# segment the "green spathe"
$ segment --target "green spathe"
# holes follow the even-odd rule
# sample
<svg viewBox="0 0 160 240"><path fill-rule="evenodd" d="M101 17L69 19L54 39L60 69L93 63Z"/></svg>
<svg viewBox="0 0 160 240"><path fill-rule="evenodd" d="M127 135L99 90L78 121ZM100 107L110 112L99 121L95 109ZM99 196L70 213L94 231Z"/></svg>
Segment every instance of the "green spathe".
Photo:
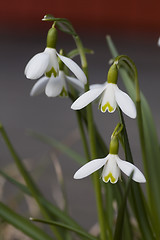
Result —
<svg viewBox="0 0 160 240"><path fill-rule="evenodd" d="M118 137L114 136L111 137L110 146L109 153L112 154L118 155L116 154L118 154L119 146L119 142Z"/></svg>
<svg viewBox="0 0 160 240"><path fill-rule="evenodd" d="M50 48L56 48L57 36L57 31L55 27L53 27L49 29L47 37L47 47Z"/></svg>
<svg viewBox="0 0 160 240"><path fill-rule="evenodd" d="M109 83L117 84L118 76L118 71L117 66L114 62L114 65L113 63L108 72L107 81Z"/></svg>

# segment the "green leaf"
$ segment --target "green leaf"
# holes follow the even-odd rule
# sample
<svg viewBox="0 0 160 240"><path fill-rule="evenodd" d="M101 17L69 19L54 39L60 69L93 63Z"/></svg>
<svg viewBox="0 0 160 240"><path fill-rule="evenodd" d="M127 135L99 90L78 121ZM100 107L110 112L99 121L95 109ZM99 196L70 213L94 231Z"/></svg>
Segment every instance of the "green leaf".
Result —
<svg viewBox="0 0 160 240"><path fill-rule="evenodd" d="M28 188L24 185L14 179L4 172L5 171L0 170L0 175L1 175L7 180L18 187L22 192L28 194L26 195L31 195L31 194Z"/></svg>
<svg viewBox="0 0 160 240"><path fill-rule="evenodd" d="M74 49L68 53L67 55L68 56L66 57L73 58L79 55L79 50L78 49ZM94 51L90 49L84 48L84 52L87 54L94 54Z"/></svg>
<svg viewBox="0 0 160 240"><path fill-rule="evenodd" d="M49 213L52 217L60 220L60 221L64 221L64 223L68 224L72 227L78 229L85 234L87 232L78 224L77 224L75 220L74 220L68 215L63 211L58 208L51 203L42 196L38 196L39 200L43 206ZM15 180L11 177L5 173L1 171L0 172L0 173L3 177L9 181L17 187L23 192L28 195L32 196L32 194L26 186Z"/></svg>
<svg viewBox="0 0 160 240"><path fill-rule="evenodd" d="M140 229L144 240L149 240L153 239L155 240L153 229L153 222L151 222L151 221L147 205L144 195L140 186L140 184L133 182L132 181L131 190L131 199L130 199L132 207L134 211L137 218ZM128 139L128 137L124 120L123 115L121 109L120 111L120 115L123 126L123 132L125 148L125 154L127 161L133 163L133 160L131 151ZM152 223L152 227L151 225Z"/></svg>
<svg viewBox="0 0 160 240"><path fill-rule="evenodd" d="M97 240L97 238L92 236L93 235L91 235L87 233L85 233L78 229L74 227L72 227L66 224L60 222L52 221L47 221L39 219L36 219L32 218L34 219L31 218L32 221L40 222L46 224L58 226L66 229L76 233L81 236L91 240Z"/></svg>
<svg viewBox="0 0 160 240"><path fill-rule="evenodd" d="M134 172L132 172L127 183L123 198L121 206L119 207L117 219L116 225L115 229L114 240L121 240L122 238L123 227L124 221L125 212L126 208L127 198L131 184L133 173Z"/></svg>
<svg viewBox="0 0 160 240"><path fill-rule="evenodd" d="M39 189L35 183L34 182L31 176L24 165L22 161L16 152L2 124L0 124L0 132L9 150L18 169L25 181L29 189L32 194L32 195L37 202L43 215L44 215L47 220L50 220L50 217L46 209L41 203L40 198L42 195ZM53 226L52 225L52 230L54 233L57 239L58 240L62 240L62 236L58 229Z"/></svg>
<svg viewBox="0 0 160 240"><path fill-rule="evenodd" d="M33 224L28 220L22 216L16 213L1 202L0 203L0 217L12 225L16 228L25 233L26 235L35 240L53 240L53 237L51 237L44 232L44 231L40 229L36 226Z"/></svg>
<svg viewBox="0 0 160 240"><path fill-rule="evenodd" d="M33 131L30 131L28 132L30 136L34 137L36 139L40 140L40 141L48 144L62 152L67 156L74 160L75 161L82 165L86 163L86 159L76 152L72 150L68 147L59 141L54 139L55 138L52 138L48 136L46 136L42 134L37 133Z"/></svg>
<svg viewBox="0 0 160 240"><path fill-rule="evenodd" d="M146 182L149 203L149 207L151 211L152 217L151 217L154 222L153 226L156 230L158 239L160 236L160 231L159 227L160 223L160 206L159 202L160 196L160 187L159 189L160 176L159 172L160 166L160 154L159 143L156 129L152 114L149 106L143 94L141 92L141 99L142 117L141 121L139 125L139 130L140 132L142 127L143 128L144 136L144 146L145 144L144 152L145 154L143 160L144 158L144 165L145 173L147 180L147 184ZM127 90L128 91L130 96L135 100L135 90L133 82L132 75L128 75L128 66L127 68L127 72L124 64L125 69L120 69L120 73L123 81ZM118 53L110 37L107 37L107 41L113 57L117 57ZM139 104L137 107L138 107L139 110Z"/></svg>

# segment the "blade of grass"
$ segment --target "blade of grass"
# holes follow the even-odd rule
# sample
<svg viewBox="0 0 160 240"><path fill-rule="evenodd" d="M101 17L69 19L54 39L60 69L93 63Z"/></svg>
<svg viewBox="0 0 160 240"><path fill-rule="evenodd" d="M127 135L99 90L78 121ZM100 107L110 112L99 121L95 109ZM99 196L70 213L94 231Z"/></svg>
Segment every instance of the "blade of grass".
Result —
<svg viewBox="0 0 160 240"><path fill-rule="evenodd" d="M78 229L85 234L87 232L78 224L77 224L75 220L74 220L63 211L58 208L51 203L42 196L39 196L39 200L41 203L47 210L52 216L55 220L55 218L61 221L63 221L67 224L74 228ZM32 196L32 194L28 188L23 184L17 181L2 171L0 171L0 174L6 179L13 184L24 193L28 195Z"/></svg>
<svg viewBox="0 0 160 240"><path fill-rule="evenodd" d="M133 173L133 171L130 176L126 185L126 187L123 198L121 206L119 207L117 219L115 230L114 236L114 240L121 240L122 238L123 227L125 214L127 199L129 191L131 184Z"/></svg>
<svg viewBox="0 0 160 240"><path fill-rule="evenodd" d="M140 186L140 184L133 182L132 183L131 188L131 192L132 206L138 221L141 232L142 235L144 240L148 240L155 239L154 233L153 230L153 221L151 227L151 220L149 215L148 214L147 203L146 203L144 195ZM125 154L127 161L133 163L133 160L131 151L128 139L128 137L124 120L121 110L120 111L120 115L123 126L123 132L125 148Z"/></svg>
<svg viewBox="0 0 160 240"><path fill-rule="evenodd" d="M25 167L23 163L14 149L12 144L11 143L10 139L9 139L7 134L3 126L0 123L0 132L9 150L18 169L25 181L27 186L28 186L29 190L31 191L32 195L37 202L41 210L41 211L47 220L50 220L50 217L48 213L39 200L39 196L43 196L42 195L36 184L34 182L32 178ZM62 236L58 229L53 226L52 225L52 230L57 239L58 240L62 240Z"/></svg>
<svg viewBox="0 0 160 240"><path fill-rule="evenodd" d="M78 49L74 49L68 53L67 56L67 57L71 58L75 58L74 57L79 55L79 53ZM86 54L94 54L94 51L90 49L85 48L84 50Z"/></svg>
<svg viewBox="0 0 160 240"><path fill-rule="evenodd" d="M40 223L46 224L58 226L66 229L76 233L81 236L84 237L85 237L90 240L97 240L97 238L87 233L85 233L81 231L78 229L72 227L66 224L60 223L62 222L51 221L47 221L39 219L30 218L30 220L37 222L42 222Z"/></svg>
<svg viewBox="0 0 160 240"><path fill-rule="evenodd" d="M33 131L29 131L28 134L36 139L37 139L43 142L48 144L62 152L69 157L77 162L81 165L84 165L86 163L86 159L83 157L78 153L72 150L68 147L59 141L55 140L55 139L48 136L46 136L42 134L37 133Z"/></svg>
<svg viewBox="0 0 160 240"><path fill-rule="evenodd" d="M160 231L159 227L160 223L160 207L159 203L160 195L160 187L159 189L160 176L159 171L160 167L160 163L159 159L160 153L159 144L156 130L155 125L150 108L145 98L141 92L141 101L142 115L140 121L139 127L139 131L141 131L143 127L144 131L143 130L144 134L145 154L145 158L143 158L144 165L145 169L145 173L147 178L147 190L149 203L149 207L151 211L152 215L152 219L155 223L153 224L156 229L158 236L160 236ZM127 71L124 70L126 69L120 69L120 73L123 81L127 90L132 98L135 100L135 89L133 84L133 80L131 79L127 73L128 69L128 65L127 67ZM111 52L113 57L117 57L118 53L110 37L107 37L107 41Z"/></svg>
<svg viewBox="0 0 160 240"><path fill-rule="evenodd" d="M53 237L51 237L48 235L42 230L33 224L27 219L20 215L16 213L1 202L0 203L0 217L12 225L16 228L23 232L28 236L35 240L53 240Z"/></svg>

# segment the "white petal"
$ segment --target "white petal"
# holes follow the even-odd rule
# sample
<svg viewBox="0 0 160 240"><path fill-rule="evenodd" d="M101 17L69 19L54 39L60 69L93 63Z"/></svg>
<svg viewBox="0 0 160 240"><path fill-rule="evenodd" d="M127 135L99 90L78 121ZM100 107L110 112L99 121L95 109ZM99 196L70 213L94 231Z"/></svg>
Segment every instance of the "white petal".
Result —
<svg viewBox="0 0 160 240"><path fill-rule="evenodd" d="M124 92L122 91L117 87L116 89L115 87L115 95L117 103L123 112L128 116L132 118L136 118L136 108L134 103L130 97Z"/></svg>
<svg viewBox="0 0 160 240"><path fill-rule="evenodd" d="M58 96L61 92L63 87L63 82L60 77L61 76L56 77L56 78L52 75L48 82L48 83L45 89L45 92L48 97L54 97Z"/></svg>
<svg viewBox="0 0 160 240"><path fill-rule="evenodd" d="M158 39L157 45L158 43L159 48L160 46L160 36Z"/></svg>
<svg viewBox="0 0 160 240"><path fill-rule="evenodd" d="M88 176L99 169L105 164L107 160L106 161L106 156L105 158L97 159L91 161L87 163L78 170L74 175L74 179L80 179Z"/></svg>
<svg viewBox="0 0 160 240"><path fill-rule="evenodd" d="M57 53L57 54L61 60L74 74L79 80L85 84L87 83L87 79L86 76L82 70L74 61L69 58L63 56Z"/></svg>
<svg viewBox="0 0 160 240"><path fill-rule="evenodd" d="M26 66L25 70L25 74L27 78L32 79L37 79L43 75L45 73L49 63L49 55L44 52L36 54L31 60L30 60Z"/></svg>
<svg viewBox="0 0 160 240"><path fill-rule="evenodd" d="M137 182L143 183L147 181L146 180L143 174L142 173L137 167L130 163L126 161L121 160L117 155L117 163L119 167L122 171L123 172L128 176L130 176L130 175L134 169L134 171L132 179Z"/></svg>
<svg viewBox="0 0 160 240"><path fill-rule="evenodd" d="M34 85L31 90L30 94L31 96L35 96L40 94L44 92L45 88L49 78L45 76L41 78L34 84Z"/></svg>
<svg viewBox="0 0 160 240"><path fill-rule="evenodd" d="M102 86L102 87L92 89L88 91L83 94L71 105L71 109L76 110L82 109L83 108L93 101L104 91L105 87L106 86Z"/></svg>
<svg viewBox="0 0 160 240"><path fill-rule="evenodd" d="M102 84L92 84L88 87L91 89L98 88L104 86L108 85L107 84L107 82L106 82Z"/></svg>
<svg viewBox="0 0 160 240"><path fill-rule="evenodd" d="M72 84L75 88L76 89L81 92L84 91L84 84L82 82L75 78L69 76L65 76L67 81Z"/></svg>
<svg viewBox="0 0 160 240"><path fill-rule="evenodd" d="M114 86L116 86L115 84L109 83L108 83L106 87L106 89L103 94L100 101L101 110L102 112L106 112L107 110L111 113L115 111L117 104L116 105L115 95Z"/></svg>
<svg viewBox="0 0 160 240"><path fill-rule="evenodd" d="M106 184L109 180L112 183L116 183L118 180L120 176L120 170L117 164L116 159L116 155L112 154L109 154L107 160L108 160L103 169L102 175L102 179Z"/></svg>
<svg viewBox="0 0 160 240"><path fill-rule="evenodd" d="M57 57L56 53L56 49L50 48L46 48L44 52L49 55L49 62L48 66L46 70L46 72L50 71L52 68L52 66L58 75L59 70L59 66Z"/></svg>

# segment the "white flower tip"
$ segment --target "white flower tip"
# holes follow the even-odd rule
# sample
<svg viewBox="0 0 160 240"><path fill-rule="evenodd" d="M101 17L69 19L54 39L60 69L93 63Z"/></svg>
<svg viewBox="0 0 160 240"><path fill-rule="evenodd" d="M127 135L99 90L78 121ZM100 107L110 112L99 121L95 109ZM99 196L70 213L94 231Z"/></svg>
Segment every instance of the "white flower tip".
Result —
<svg viewBox="0 0 160 240"><path fill-rule="evenodd" d="M80 109L78 105L77 107L76 101L71 105L71 109L74 110L79 110Z"/></svg>
<svg viewBox="0 0 160 240"><path fill-rule="evenodd" d="M137 173L135 177L133 173L133 175L132 179L137 182L141 183L145 183L146 181L146 180L143 174L140 172L138 175Z"/></svg>
<svg viewBox="0 0 160 240"><path fill-rule="evenodd" d="M67 57L65 57L57 53L58 56L65 65L72 71L79 80L85 84L87 83L87 78L85 74L79 66L71 59Z"/></svg>
<svg viewBox="0 0 160 240"><path fill-rule="evenodd" d="M134 108L133 106L131 113L130 111L130 114L128 114L129 117L133 119L135 119L137 117L137 113L135 105L134 104Z"/></svg>
<svg viewBox="0 0 160 240"><path fill-rule="evenodd" d="M90 161L84 165L75 173L73 178L76 179L80 179L84 178L88 176L102 167L106 162L106 156L105 158L99 159L95 159L91 161Z"/></svg>
<svg viewBox="0 0 160 240"><path fill-rule="evenodd" d="M145 183L146 181L145 177L144 176L140 170L135 166L129 162L122 160L118 157L117 158L117 163L122 172L123 172L128 176L130 176L132 172L133 171L134 171L133 174L132 179L137 182L141 183Z"/></svg>
<svg viewBox="0 0 160 240"><path fill-rule="evenodd" d="M30 93L31 98L33 96L35 96L34 92L31 90Z"/></svg>
<svg viewBox="0 0 160 240"><path fill-rule="evenodd" d="M42 76L45 72L47 68L49 61L49 55L44 52L42 52L37 54L33 57L32 57L26 66L26 67L24 72L27 78L30 79L37 79Z"/></svg>
<svg viewBox="0 0 160 240"><path fill-rule="evenodd" d="M83 177L80 177L78 173L77 174L78 170L74 175L73 178L76 179L81 179Z"/></svg>
<svg viewBox="0 0 160 240"><path fill-rule="evenodd" d="M160 46L160 38L159 36L157 44L159 48Z"/></svg>

